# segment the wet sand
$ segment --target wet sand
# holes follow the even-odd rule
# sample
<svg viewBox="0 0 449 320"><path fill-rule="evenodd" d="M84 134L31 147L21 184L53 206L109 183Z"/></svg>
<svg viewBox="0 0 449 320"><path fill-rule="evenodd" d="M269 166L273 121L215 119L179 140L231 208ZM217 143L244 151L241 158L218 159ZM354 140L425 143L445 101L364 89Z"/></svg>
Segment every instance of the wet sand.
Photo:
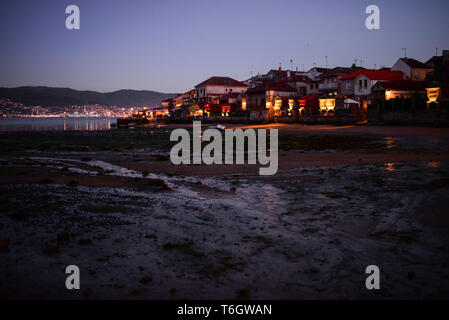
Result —
<svg viewBox="0 0 449 320"><path fill-rule="evenodd" d="M309 299L440 299L449 297L449 243L447 214L449 183L449 133L448 129L356 126L350 127L282 125L269 125L264 128L279 128L281 142L288 147L280 151L279 173L274 176L262 177L257 174L258 166L217 165L173 166L167 158L169 150L168 135L173 126L161 125L130 131L87 133L0 135L3 152L0 161L0 244L1 273L0 294L1 298L84 299ZM65 267L71 263L81 268L82 289L78 291L65 290ZM365 267L373 263L381 268L381 291L368 291L365 287ZM335 136L367 138L331 148ZM319 136L325 138L315 150L306 142ZM299 138L306 149L291 148Z"/></svg>

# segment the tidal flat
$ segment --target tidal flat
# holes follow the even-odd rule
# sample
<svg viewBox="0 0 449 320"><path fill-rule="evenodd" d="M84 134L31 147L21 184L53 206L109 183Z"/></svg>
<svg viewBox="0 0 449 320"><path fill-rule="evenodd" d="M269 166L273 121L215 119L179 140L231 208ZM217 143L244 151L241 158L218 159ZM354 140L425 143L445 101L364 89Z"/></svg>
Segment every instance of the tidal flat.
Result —
<svg viewBox="0 0 449 320"><path fill-rule="evenodd" d="M449 298L449 197L449 133L448 129L356 126L351 127L276 125L259 127L280 129L279 172L273 176L264 177L257 175L259 165L190 165L174 166L169 159L171 126L162 125L126 130L114 130L102 132L37 132L0 134L1 155L0 160L0 297L5 298L50 299L440 299ZM81 270L81 289L69 291L65 287L65 267L76 264ZM367 290L365 285L367 265L378 265L381 273L380 290Z"/></svg>

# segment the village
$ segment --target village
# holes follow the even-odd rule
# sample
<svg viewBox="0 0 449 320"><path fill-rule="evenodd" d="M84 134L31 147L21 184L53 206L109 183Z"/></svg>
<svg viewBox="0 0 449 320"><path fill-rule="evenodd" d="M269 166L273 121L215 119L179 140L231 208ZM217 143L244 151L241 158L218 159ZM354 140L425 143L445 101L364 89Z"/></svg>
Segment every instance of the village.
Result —
<svg viewBox="0 0 449 320"><path fill-rule="evenodd" d="M350 67L336 67L332 68L314 67L307 71L285 70L281 67L271 70L265 74L259 74L243 81L239 81L229 77L214 76L194 86L194 88L173 98L161 101L160 106L153 108L145 108L132 116L132 120L119 119L118 126L137 120L141 122L160 121L176 123L189 122L196 119L211 123L264 123L275 122L317 124L392 123L399 124L445 126L449 125L447 110L449 106L449 50L443 50L442 55L433 56L425 63L412 58L399 58L390 68L368 69L356 65L357 61Z"/></svg>

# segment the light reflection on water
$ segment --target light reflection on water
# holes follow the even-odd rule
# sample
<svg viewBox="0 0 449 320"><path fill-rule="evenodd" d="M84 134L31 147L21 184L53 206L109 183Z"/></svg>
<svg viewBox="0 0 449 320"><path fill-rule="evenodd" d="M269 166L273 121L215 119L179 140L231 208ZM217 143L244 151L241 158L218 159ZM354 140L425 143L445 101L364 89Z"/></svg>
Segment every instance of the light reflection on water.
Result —
<svg viewBox="0 0 449 320"><path fill-rule="evenodd" d="M387 171L392 172L396 171L395 164L393 163L385 163L384 166L386 170Z"/></svg>
<svg viewBox="0 0 449 320"><path fill-rule="evenodd" d="M397 145L398 139L393 137L386 137L385 139L386 149L391 149L395 147L397 147Z"/></svg>
<svg viewBox="0 0 449 320"><path fill-rule="evenodd" d="M110 130L116 123L116 118L10 118L6 119L0 119L0 133L26 131L97 131Z"/></svg>
<svg viewBox="0 0 449 320"><path fill-rule="evenodd" d="M429 144L434 145L438 145L440 143L440 139L436 138L428 138L427 141Z"/></svg>
<svg viewBox="0 0 449 320"><path fill-rule="evenodd" d="M440 167L441 163L438 161L432 161L428 162L426 166L430 168L436 168Z"/></svg>

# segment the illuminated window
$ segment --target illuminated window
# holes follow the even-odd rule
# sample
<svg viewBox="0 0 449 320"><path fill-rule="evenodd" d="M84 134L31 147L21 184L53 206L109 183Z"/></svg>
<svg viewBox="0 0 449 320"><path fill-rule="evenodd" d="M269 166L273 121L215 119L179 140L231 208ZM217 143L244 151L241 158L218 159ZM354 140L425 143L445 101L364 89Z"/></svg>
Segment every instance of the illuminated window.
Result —
<svg viewBox="0 0 449 320"><path fill-rule="evenodd" d="M328 112L329 111L333 111L335 107L335 99L321 99L319 100L320 104L320 111L324 111Z"/></svg>
<svg viewBox="0 0 449 320"><path fill-rule="evenodd" d="M276 99L275 102L275 108L276 112L278 109L279 111L282 105L282 100L280 99Z"/></svg>
<svg viewBox="0 0 449 320"><path fill-rule="evenodd" d="M288 105L289 105L288 111L288 115L291 115L294 105L294 101L293 99L289 99Z"/></svg>

